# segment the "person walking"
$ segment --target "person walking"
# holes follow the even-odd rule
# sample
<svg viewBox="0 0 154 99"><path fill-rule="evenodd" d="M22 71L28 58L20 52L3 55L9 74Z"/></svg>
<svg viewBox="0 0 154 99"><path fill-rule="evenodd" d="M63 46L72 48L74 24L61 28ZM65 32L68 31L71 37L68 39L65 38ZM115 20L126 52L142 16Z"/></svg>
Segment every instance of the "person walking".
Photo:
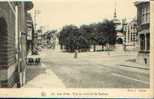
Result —
<svg viewBox="0 0 154 99"><path fill-rule="evenodd" d="M75 51L74 58L78 58L78 50L76 48Z"/></svg>

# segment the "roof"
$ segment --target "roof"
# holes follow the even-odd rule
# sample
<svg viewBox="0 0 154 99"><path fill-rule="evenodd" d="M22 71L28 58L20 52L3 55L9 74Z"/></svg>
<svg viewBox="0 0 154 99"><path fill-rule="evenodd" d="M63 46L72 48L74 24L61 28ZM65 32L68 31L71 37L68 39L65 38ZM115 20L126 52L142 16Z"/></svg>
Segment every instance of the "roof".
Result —
<svg viewBox="0 0 154 99"><path fill-rule="evenodd" d="M143 3L150 2L150 0L136 0L135 5L138 5Z"/></svg>

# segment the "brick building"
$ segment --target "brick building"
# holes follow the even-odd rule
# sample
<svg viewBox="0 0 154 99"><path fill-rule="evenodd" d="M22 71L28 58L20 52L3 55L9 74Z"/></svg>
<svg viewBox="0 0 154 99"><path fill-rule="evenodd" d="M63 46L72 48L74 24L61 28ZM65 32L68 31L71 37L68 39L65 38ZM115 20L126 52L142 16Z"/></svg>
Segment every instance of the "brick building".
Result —
<svg viewBox="0 0 154 99"><path fill-rule="evenodd" d="M27 34L26 27L26 15L28 10L32 9L33 5L32 2L12 2L2 1L4 2L0 2L0 87L12 87L15 85L17 85L22 86L25 82L26 65L25 61L26 57L26 32Z"/></svg>

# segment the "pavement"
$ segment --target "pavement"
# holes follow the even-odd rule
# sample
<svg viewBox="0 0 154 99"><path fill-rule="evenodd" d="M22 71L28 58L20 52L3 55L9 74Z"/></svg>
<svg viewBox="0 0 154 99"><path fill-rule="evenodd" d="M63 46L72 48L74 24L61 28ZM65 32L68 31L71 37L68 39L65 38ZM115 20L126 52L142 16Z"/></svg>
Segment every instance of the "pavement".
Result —
<svg viewBox="0 0 154 99"><path fill-rule="evenodd" d="M80 88L148 88L149 86L149 66L138 64L137 63L133 61L136 57L137 53L136 51L128 51L124 52L118 45L118 49L114 51L110 52L94 52L78 53L78 57L76 60L74 57L74 53L69 53L63 52L60 50L44 49L40 54L42 59L42 63L40 65L34 66L36 65L28 66L27 73L27 84L23 87L28 88Z"/></svg>
<svg viewBox="0 0 154 99"><path fill-rule="evenodd" d="M58 78L50 69L47 69L49 68L45 66L47 65L41 64L37 66L29 66L27 70L27 82L25 86L23 87L26 88L49 88L47 87L55 88L59 87L60 88L65 88L65 87L61 80L59 79Z"/></svg>

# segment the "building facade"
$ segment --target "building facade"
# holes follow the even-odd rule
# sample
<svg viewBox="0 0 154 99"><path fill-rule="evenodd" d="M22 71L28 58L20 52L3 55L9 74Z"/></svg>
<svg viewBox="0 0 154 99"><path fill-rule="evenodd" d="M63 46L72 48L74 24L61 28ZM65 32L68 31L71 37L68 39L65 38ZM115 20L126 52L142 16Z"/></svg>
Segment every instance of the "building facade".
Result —
<svg viewBox="0 0 154 99"><path fill-rule="evenodd" d="M126 37L126 43L130 44L134 43L132 44L135 44L137 40L137 34L138 36L137 31L137 21L138 20L135 19L131 20L131 21L127 23Z"/></svg>
<svg viewBox="0 0 154 99"><path fill-rule="evenodd" d="M137 27L138 35L138 40L139 38L138 42L139 46L138 51L139 49L138 53L137 62L144 64L149 64L149 60L150 46L150 1L137 1L136 3L135 1L135 5L137 8L137 19L138 29Z"/></svg>
<svg viewBox="0 0 154 99"><path fill-rule="evenodd" d="M27 54L31 54L32 52L34 43L33 40L34 36L33 38L34 32L34 30L32 17L30 13L27 13L26 16L27 25L26 23L27 27L26 26L27 35Z"/></svg>
<svg viewBox="0 0 154 99"><path fill-rule="evenodd" d="M32 9L33 5L32 6L32 2L11 2L3 1L5 2L0 2L0 87L14 87L15 85L20 86L21 86L25 83L26 63L25 58L26 60L26 32L27 34L26 27L26 14L28 10Z"/></svg>

